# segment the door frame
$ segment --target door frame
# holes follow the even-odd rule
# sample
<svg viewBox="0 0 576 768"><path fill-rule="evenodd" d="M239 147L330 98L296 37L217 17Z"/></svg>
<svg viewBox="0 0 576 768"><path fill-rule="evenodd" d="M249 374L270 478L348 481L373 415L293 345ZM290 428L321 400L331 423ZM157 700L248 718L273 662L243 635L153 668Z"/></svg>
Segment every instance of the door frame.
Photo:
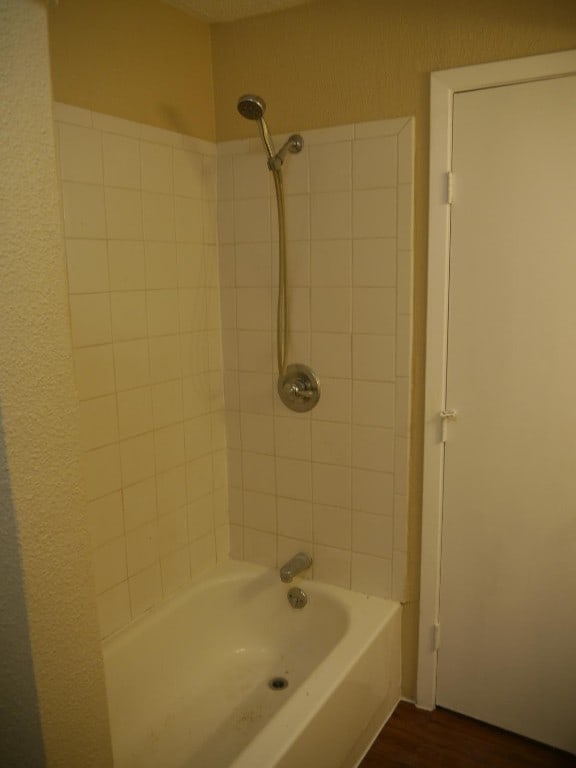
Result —
<svg viewBox="0 0 576 768"><path fill-rule="evenodd" d="M440 439L441 429L439 414L445 407L446 383L450 229L450 194L449 174L452 164L452 124L454 95L460 92L576 74L576 50L433 72L431 77L428 280L427 299L427 334L426 349L423 498L420 600L417 693L416 703L418 707L431 710L436 707L436 689L443 490L444 446Z"/></svg>

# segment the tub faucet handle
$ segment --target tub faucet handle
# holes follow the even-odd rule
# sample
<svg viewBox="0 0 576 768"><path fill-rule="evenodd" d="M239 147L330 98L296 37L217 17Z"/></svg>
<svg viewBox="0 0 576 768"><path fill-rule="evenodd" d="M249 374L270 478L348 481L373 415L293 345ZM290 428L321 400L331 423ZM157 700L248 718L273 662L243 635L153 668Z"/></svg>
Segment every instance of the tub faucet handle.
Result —
<svg viewBox="0 0 576 768"><path fill-rule="evenodd" d="M312 558L308 553L300 552L295 555L286 563L280 568L280 577L282 582L289 583L292 581L295 576L308 568L312 565Z"/></svg>

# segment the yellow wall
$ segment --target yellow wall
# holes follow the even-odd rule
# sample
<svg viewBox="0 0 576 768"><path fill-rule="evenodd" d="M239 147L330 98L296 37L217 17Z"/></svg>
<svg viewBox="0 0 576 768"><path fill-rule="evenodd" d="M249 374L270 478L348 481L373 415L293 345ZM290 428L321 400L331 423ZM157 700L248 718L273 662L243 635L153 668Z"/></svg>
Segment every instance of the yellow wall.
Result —
<svg viewBox="0 0 576 768"><path fill-rule="evenodd" d="M2 420L0 427L0 517L2 572L1 607L0 634L2 640L0 714L4 727L2 765L41 766L43 750L48 768L107 768L112 765L103 670L87 536L82 527L85 504L80 477L78 434L78 404L74 385L66 290L62 229L56 173L45 5L35 0L0 0L0 127L3 137L0 147L0 184L2 244L0 250L0 397ZM22 580L26 597L27 623L22 610ZM38 713L42 728L43 749L36 729ZM29 685L30 661L34 666L35 686ZM28 633L30 650L27 654L17 642L25 643Z"/></svg>
<svg viewBox="0 0 576 768"><path fill-rule="evenodd" d="M208 25L157 0L61 0L50 4L49 17L50 41L54 96L57 101L191 135L208 140L214 140L214 121L210 29Z"/></svg>
<svg viewBox="0 0 576 768"><path fill-rule="evenodd" d="M212 27L217 137L219 141L253 135L253 126L236 115L235 102L242 92L255 92L267 99L270 128L277 132L416 114L420 122L427 120L429 73L434 70L572 48L576 43L576 4L569 0L350 0L320 0L282 12Z"/></svg>

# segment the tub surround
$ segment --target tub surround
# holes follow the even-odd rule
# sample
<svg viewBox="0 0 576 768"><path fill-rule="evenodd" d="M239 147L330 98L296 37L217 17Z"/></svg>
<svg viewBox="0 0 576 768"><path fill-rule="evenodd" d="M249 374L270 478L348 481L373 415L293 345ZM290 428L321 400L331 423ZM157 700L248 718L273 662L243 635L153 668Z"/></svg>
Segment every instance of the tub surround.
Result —
<svg viewBox="0 0 576 768"><path fill-rule="evenodd" d="M275 309L277 286L276 216L272 182L259 138L218 144L219 252L227 425L231 538L232 556L277 568L296 551L309 550L315 559L310 578L401 601L405 598L407 489L412 301L412 229L413 121L407 118L300 132L305 140L303 152L287 157L283 167L286 207L289 315L288 361L309 364L321 380L322 399L310 413L290 412L276 396ZM273 137L279 146L288 137Z"/></svg>
<svg viewBox="0 0 576 768"><path fill-rule="evenodd" d="M286 213L288 230L289 360L310 363L320 377L323 397L313 412L298 415L287 410L275 395L274 312L276 288L275 204L259 139L220 145L58 103L55 108L66 239L69 296L76 381L79 396L83 468L102 638L112 634L229 555L277 568L298 550L310 551L315 561L306 577L401 601L405 594L411 302L411 227L413 122L401 119L304 132L305 150L285 162Z"/></svg>
<svg viewBox="0 0 576 768"><path fill-rule="evenodd" d="M145 125L57 103L55 111L63 200L73 352L80 411L83 476L89 502L87 520L91 536L101 634L105 637L163 600L228 553L226 466L216 242L216 145Z"/></svg>

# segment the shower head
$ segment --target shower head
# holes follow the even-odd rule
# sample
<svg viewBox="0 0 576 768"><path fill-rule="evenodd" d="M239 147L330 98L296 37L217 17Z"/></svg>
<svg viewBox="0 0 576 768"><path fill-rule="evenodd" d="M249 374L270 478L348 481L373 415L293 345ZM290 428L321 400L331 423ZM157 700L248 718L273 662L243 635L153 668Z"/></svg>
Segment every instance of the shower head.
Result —
<svg viewBox="0 0 576 768"><path fill-rule="evenodd" d="M255 95L247 94L239 98L237 106L239 113L244 117L251 120L262 120L266 109L266 105L263 99Z"/></svg>
<svg viewBox="0 0 576 768"><path fill-rule="evenodd" d="M279 171L284 161L287 152L299 152L302 148L302 137L296 134L291 135L277 154L264 117L266 106L265 102L261 97L251 94L245 94L239 98L237 105L237 109L242 116L248 119L257 121L260 135L268 157L268 168L272 171Z"/></svg>
<svg viewBox="0 0 576 768"><path fill-rule="evenodd" d="M247 94L240 97L237 104L238 111L244 117L251 120L256 120L258 123L259 132L267 153L269 162L272 162L275 156L275 152L272 140L264 116L266 105L263 99L255 95Z"/></svg>

